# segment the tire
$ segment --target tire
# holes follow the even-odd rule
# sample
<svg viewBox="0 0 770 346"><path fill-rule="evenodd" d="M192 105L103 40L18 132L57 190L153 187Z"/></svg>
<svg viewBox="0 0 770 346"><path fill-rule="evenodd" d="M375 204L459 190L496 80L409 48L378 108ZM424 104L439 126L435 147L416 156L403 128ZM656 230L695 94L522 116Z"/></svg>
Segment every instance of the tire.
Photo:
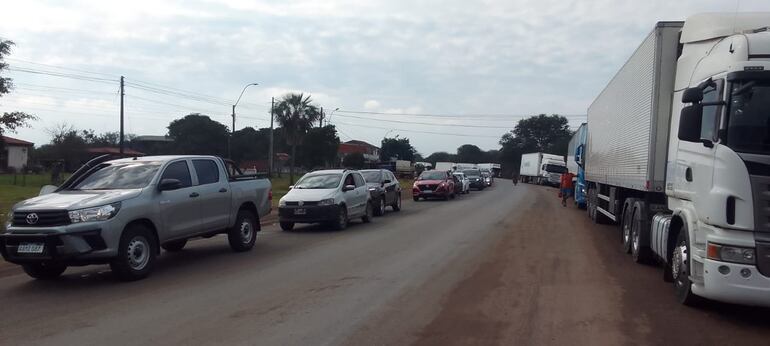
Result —
<svg viewBox="0 0 770 346"><path fill-rule="evenodd" d="M374 216L381 216L385 214L386 202L385 196L382 196L382 197L378 199L377 208L374 209Z"/></svg>
<svg viewBox="0 0 770 346"><path fill-rule="evenodd" d="M451 198L450 197L449 194L445 194L442 198L442 200L447 201Z"/></svg>
<svg viewBox="0 0 770 346"><path fill-rule="evenodd" d="M634 262L641 264L651 263L652 253L648 246L642 244L642 233L646 231L649 232L649 228L647 220L647 215L643 201L636 201L634 204L634 208L632 226L631 230L632 234L631 253Z"/></svg>
<svg viewBox="0 0 770 346"><path fill-rule="evenodd" d="M347 227L348 223L348 219L347 210L345 205L340 205L337 217L337 219L331 222L332 227L336 230L343 230Z"/></svg>
<svg viewBox="0 0 770 346"><path fill-rule="evenodd" d="M396 200L392 206L393 211L397 211L396 212L401 210L401 203L402 203L401 199L401 195L400 192L397 196Z"/></svg>
<svg viewBox="0 0 770 346"><path fill-rule="evenodd" d="M294 229L295 223L293 222L279 222L280 226L283 231L290 231Z"/></svg>
<svg viewBox="0 0 770 346"><path fill-rule="evenodd" d="M420 198L415 196L414 198L413 196L413 200L416 202L417 202L421 199Z"/></svg>
<svg viewBox="0 0 770 346"><path fill-rule="evenodd" d="M236 252L243 252L251 250L255 243L257 233L260 229L260 226L256 218L253 213L247 210L240 210L237 215L236 222L228 231L228 241L232 250Z"/></svg>
<svg viewBox="0 0 770 346"><path fill-rule="evenodd" d="M184 240L179 240L168 242L160 246L164 249L169 252L177 252L182 250L185 246L188 240L186 239L182 239Z"/></svg>
<svg viewBox="0 0 770 346"><path fill-rule="evenodd" d="M450 195L450 199L455 199L456 198L456 194L454 193L453 193Z"/></svg>
<svg viewBox="0 0 770 346"><path fill-rule="evenodd" d="M22 266L25 273L31 277L40 280L52 280L58 278L68 267L65 265L53 263L33 263L31 264L26 264Z"/></svg>
<svg viewBox="0 0 770 346"><path fill-rule="evenodd" d="M367 223L373 222L372 221L374 214L374 208L371 203L372 202L368 202L366 208L365 214L361 218L362 222Z"/></svg>
<svg viewBox="0 0 770 346"><path fill-rule="evenodd" d="M682 304L688 306L697 306L704 300L691 291L692 283L689 278L690 272L690 263L689 259L690 247L687 235L687 231L684 227L679 233L673 251L670 264L675 292L678 301Z"/></svg>
<svg viewBox="0 0 770 346"><path fill-rule="evenodd" d="M622 251L627 254L631 252L631 246L632 240L631 236L632 232L634 205L635 200L631 199L627 199L624 205L623 218L621 223L620 232L621 237L620 238Z"/></svg>
<svg viewBox="0 0 770 346"><path fill-rule="evenodd" d="M131 226L124 231L121 238L117 257L110 262L111 269L118 279L125 281L134 281L146 278L152 271L158 251L158 246L151 230L147 227L140 224L136 224Z"/></svg>

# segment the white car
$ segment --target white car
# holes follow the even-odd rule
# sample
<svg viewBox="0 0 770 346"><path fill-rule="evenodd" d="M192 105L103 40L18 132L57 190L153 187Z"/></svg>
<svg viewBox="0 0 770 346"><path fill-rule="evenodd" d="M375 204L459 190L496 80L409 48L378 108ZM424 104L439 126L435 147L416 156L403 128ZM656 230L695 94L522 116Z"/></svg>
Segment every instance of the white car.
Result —
<svg viewBox="0 0 770 346"><path fill-rule="evenodd" d="M337 169L338 170L324 170L307 173L297 181L295 185L291 186L289 192L279 200L279 222L282 229L286 231L293 229L295 223L327 223L337 230L346 228L350 219L360 218L366 223L370 222L373 216L373 210L370 194L364 178L358 171Z"/></svg>
<svg viewBox="0 0 770 346"><path fill-rule="evenodd" d="M461 189L461 193L464 194L468 194L470 191L470 181L466 175L464 173L460 172L453 172L452 174L456 177L462 187Z"/></svg>

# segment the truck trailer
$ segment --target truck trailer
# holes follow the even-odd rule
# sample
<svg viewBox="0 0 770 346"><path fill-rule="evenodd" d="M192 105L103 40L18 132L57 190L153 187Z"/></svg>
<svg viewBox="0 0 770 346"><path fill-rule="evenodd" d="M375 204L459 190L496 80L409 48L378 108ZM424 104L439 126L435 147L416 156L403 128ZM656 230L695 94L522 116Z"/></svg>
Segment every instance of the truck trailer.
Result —
<svg viewBox="0 0 770 346"><path fill-rule="evenodd" d="M726 302L770 307L770 172L770 13L696 14L683 22L659 22L590 106L588 110L588 139L584 157L589 217L597 223L618 223L621 247L637 262L660 262L664 268L663 279L672 282L677 299L683 304L693 305L705 298Z"/></svg>
<svg viewBox="0 0 770 346"><path fill-rule="evenodd" d="M566 164L563 156L538 152L536 153L522 154L520 169L519 174L523 182L544 185L558 186L560 184L561 174L567 172Z"/></svg>
<svg viewBox="0 0 770 346"><path fill-rule="evenodd" d="M584 209L586 205L585 170L584 169L584 158L587 136L587 123L583 123L575 132L568 145L567 168L569 172L574 174L574 194L573 194L575 203L579 208Z"/></svg>

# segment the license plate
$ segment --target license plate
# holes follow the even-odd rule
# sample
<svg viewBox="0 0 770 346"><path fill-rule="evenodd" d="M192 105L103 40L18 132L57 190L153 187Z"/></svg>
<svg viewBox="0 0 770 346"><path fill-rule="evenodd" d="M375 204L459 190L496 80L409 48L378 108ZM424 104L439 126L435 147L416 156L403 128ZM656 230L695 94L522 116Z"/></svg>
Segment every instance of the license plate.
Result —
<svg viewBox="0 0 770 346"><path fill-rule="evenodd" d="M20 243L19 247L18 245L17 253L38 254L44 253L43 252L44 248L44 244L42 243Z"/></svg>
<svg viewBox="0 0 770 346"><path fill-rule="evenodd" d="M306 213L306 209L301 209L301 208L299 209L295 209L294 212L295 215L305 215Z"/></svg>
<svg viewBox="0 0 770 346"><path fill-rule="evenodd" d="M423 190L422 193L426 194L430 194L434 192L431 190Z"/></svg>

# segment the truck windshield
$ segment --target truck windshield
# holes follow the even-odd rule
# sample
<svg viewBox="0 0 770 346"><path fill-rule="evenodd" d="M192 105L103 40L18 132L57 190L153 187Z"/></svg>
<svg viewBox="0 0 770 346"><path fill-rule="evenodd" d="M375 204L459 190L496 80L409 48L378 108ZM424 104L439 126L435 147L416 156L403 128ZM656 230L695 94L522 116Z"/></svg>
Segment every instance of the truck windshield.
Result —
<svg viewBox="0 0 770 346"><path fill-rule="evenodd" d="M549 164L547 164L545 168L546 172L553 173L563 173L567 172L567 168L564 166Z"/></svg>
<svg viewBox="0 0 770 346"><path fill-rule="evenodd" d="M377 183L381 182L381 177L382 175L380 171L363 171L361 172L364 177L366 182L371 183Z"/></svg>
<svg viewBox="0 0 770 346"><path fill-rule="evenodd" d="M770 154L770 81L735 81L732 86L732 92L729 111L726 140L727 145L737 152L760 154Z"/></svg>
<svg viewBox="0 0 770 346"><path fill-rule="evenodd" d="M136 162L134 163L103 164L86 177L71 189L74 190L102 190L125 189L137 189L146 187L150 182L160 167L160 163L152 162Z"/></svg>
<svg viewBox="0 0 770 346"><path fill-rule="evenodd" d="M339 186L342 176L341 174L322 174L316 175L305 176L293 186L296 189L333 189Z"/></svg>
<svg viewBox="0 0 770 346"><path fill-rule="evenodd" d="M466 170L462 172L467 176L472 177L479 177L481 174L479 170Z"/></svg>

